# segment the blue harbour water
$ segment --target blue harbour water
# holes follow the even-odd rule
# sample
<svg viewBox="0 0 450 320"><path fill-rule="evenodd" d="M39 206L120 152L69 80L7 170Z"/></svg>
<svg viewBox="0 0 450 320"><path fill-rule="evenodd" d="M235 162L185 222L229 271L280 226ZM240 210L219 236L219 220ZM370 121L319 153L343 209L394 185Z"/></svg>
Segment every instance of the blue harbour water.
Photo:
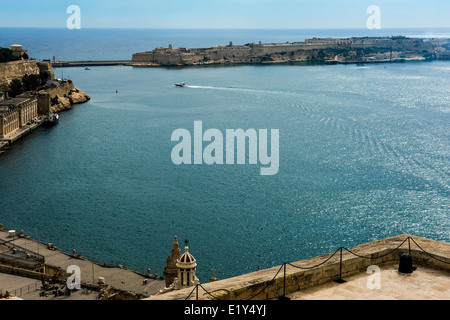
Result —
<svg viewBox="0 0 450 320"><path fill-rule="evenodd" d="M60 124L52 128L41 128L14 144L12 149L0 155L0 223L9 228L19 230L68 252L75 249L84 256L100 262L122 264L139 271L149 268L160 276L176 234L182 247L186 238L197 261L199 281L207 282L215 268L217 277L224 278L282 264L332 252L342 246L349 248L365 242L405 233L450 242L449 200L450 192L450 63L445 61L363 65L305 65L299 64L169 68L136 68L123 66L55 69L56 76L70 79L91 97L90 101L60 114ZM312 36L359 36L356 31L286 31L262 31L84 30L79 42L67 41L66 30L47 30L0 29L0 47L20 42L35 58L87 59L130 59L132 53L167 45L195 47L229 43L301 41ZM182 127L192 132L195 120L201 120L205 129L280 129L280 170L275 176L261 176L259 165L173 165L171 133ZM189 87L177 89L173 83L185 81Z"/></svg>

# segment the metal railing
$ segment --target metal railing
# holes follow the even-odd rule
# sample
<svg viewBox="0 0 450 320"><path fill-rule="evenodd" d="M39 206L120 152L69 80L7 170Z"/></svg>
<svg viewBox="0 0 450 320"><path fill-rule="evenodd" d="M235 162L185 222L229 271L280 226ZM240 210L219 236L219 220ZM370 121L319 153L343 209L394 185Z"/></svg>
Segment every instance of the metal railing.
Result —
<svg viewBox="0 0 450 320"><path fill-rule="evenodd" d="M9 293L12 294L17 297L21 297L26 294L38 291L39 290L40 290L42 284L41 281L16 289L12 290L8 290Z"/></svg>
<svg viewBox="0 0 450 320"><path fill-rule="evenodd" d="M400 249L400 248L407 240L408 244L408 251L411 256L411 241L423 252L430 257L445 264L450 264L450 261L445 261L426 251L411 237L407 237L406 239L402 241L400 245L386 253L386 254L374 256L366 256L357 254L351 250L344 247L341 247L334 252L330 256L320 263L315 265L306 267L304 266L297 266L291 263L286 262L282 264L274 276L261 290L250 297L242 300L251 300L264 292L267 288L273 284L275 280L279 273L283 270L283 293L280 299L288 299L286 296L286 266L288 265L295 268L302 269L313 269L322 265L329 261L336 253L340 252L339 267L339 278L334 282L341 283L347 282L342 278L342 273L343 259L342 254L344 250L355 256L365 259L379 259L391 254ZM201 284L197 284L185 299L188 300L195 291L196 296L196 300L198 300L199 294L199 288L203 289L205 293L214 299L219 300L225 300L219 298L212 293L205 289ZM227 289L216 289L213 291L226 291L231 292Z"/></svg>

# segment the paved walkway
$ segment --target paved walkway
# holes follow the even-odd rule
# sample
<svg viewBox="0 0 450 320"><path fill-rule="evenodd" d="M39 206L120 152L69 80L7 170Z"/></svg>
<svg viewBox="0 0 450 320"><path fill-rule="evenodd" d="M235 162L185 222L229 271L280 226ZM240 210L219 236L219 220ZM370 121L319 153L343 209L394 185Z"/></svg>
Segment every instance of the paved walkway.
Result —
<svg viewBox="0 0 450 320"><path fill-rule="evenodd" d="M76 258L70 255L57 250L51 250L47 248L47 245L31 239L19 238L15 237L14 244L44 256L46 265L58 266L65 270L72 265L76 265L80 268L81 274L81 282L97 284L99 277L103 277L106 284L114 287L114 288L150 296L155 294L165 287L165 281L161 279L153 279L132 270L116 266L112 267L104 266L88 260ZM18 289L36 282L36 278L29 282L17 279L12 280L4 275L0 274L0 290L9 290ZM11 240L8 236L8 232L4 230L0 232L0 240Z"/></svg>
<svg viewBox="0 0 450 320"><path fill-rule="evenodd" d="M343 279L348 282L340 284L335 282L331 282L315 287L296 292L287 296L293 300L450 300L450 274L442 271L420 266L411 274L402 274L398 272L398 264L385 266L380 268L379 279L379 283L374 280L376 274L362 273ZM379 284L379 289L374 285Z"/></svg>
<svg viewBox="0 0 450 320"><path fill-rule="evenodd" d="M96 291L83 289L72 292L70 296L64 295L55 297L49 290L46 295L41 296L42 289L40 290L42 284L39 280L13 275L0 273L0 287L3 292L7 291L19 299L26 300L97 300L99 293Z"/></svg>

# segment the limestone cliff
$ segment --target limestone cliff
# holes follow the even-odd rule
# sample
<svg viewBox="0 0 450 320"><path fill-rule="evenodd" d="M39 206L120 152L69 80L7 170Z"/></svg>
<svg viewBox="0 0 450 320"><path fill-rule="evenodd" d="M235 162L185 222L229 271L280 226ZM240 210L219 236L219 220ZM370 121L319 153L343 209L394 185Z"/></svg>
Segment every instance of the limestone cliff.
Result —
<svg viewBox="0 0 450 320"><path fill-rule="evenodd" d="M74 85L72 81L68 80L69 81L59 81L57 86L50 87L43 90L42 91L49 93L51 101L51 112L57 112L71 109L74 104L83 103L91 99L87 94L79 89Z"/></svg>

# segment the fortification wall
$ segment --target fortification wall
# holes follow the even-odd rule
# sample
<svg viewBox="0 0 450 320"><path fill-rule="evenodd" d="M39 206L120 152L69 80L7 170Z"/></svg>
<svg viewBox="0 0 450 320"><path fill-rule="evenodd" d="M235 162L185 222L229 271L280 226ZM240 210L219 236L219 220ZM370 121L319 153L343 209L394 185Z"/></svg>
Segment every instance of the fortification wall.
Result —
<svg viewBox="0 0 450 320"><path fill-rule="evenodd" d="M18 61L14 61L10 62L0 63L0 85L8 84L14 79L20 79L26 74L39 74L40 70L35 60L22 60Z"/></svg>
<svg viewBox="0 0 450 320"><path fill-rule="evenodd" d="M414 265L421 265L444 271L450 272L450 244L406 234L396 236L360 245L351 249L351 252L342 250L342 265L339 253L325 255L286 264L285 270L283 265L231 278L203 284L199 291L198 300L246 300L252 298L256 300L274 299L283 295L316 286L335 280L348 277L366 271L370 265L383 266L399 262L401 254L409 252L409 244L411 248L411 254ZM151 296L148 300L175 300L196 299L196 295L192 293L193 287Z"/></svg>
<svg viewBox="0 0 450 320"><path fill-rule="evenodd" d="M240 46L217 46L210 48L201 48L191 49L181 48L177 49L167 48L158 48L150 52L135 53L132 58L133 62L151 63L155 65L169 66L174 65L194 65L218 63L271 63L293 61L320 61L336 59L340 59L344 61L355 62L358 57L354 54L342 55L350 50L366 50L369 55L379 54L379 59L385 59L384 53L391 51L401 51L411 54L415 53L417 57L426 52L431 53L436 43L429 41L424 42L423 39L409 38L376 38L365 37L361 38L341 39L309 39L304 42L284 43L272 43L266 44L256 43Z"/></svg>
<svg viewBox="0 0 450 320"><path fill-rule="evenodd" d="M49 62L51 61L45 61L41 62L37 62L37 65L40 71L41 72L47 74L49 80L55 80L56 77L55 76L53 68L51 63Z"/></svg>
<svg viewBox="0 0 450 320"><path fill-rule="evenodd" d="M154 56L153 52L145 52L141 53L136 53L132 55L132 61L135 62L154 62Z"/></svg>

